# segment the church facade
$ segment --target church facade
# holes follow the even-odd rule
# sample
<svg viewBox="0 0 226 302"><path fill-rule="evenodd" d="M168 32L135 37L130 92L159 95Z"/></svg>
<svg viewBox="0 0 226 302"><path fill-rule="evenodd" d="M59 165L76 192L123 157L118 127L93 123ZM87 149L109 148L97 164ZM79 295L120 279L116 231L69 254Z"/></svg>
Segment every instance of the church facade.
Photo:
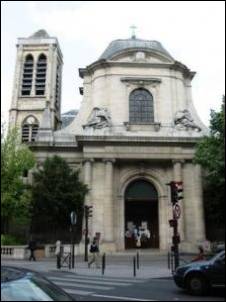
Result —
<svg viewBox="0 0 226 302"><path fill-rule="evenodd" d="M73 169L81 169L81 178L90 187L85 203L93 206L93 216L90 221L90 236L98 234L105 250L117 251L136 247L134 231L148 232L147 240L141 243L141 248L156 248L167 251L172 242L172 230L169 225L169 221L172 217L172 206L170 199L169 188L166 184L172 181L182 181L184 198L180 201L181 215L179 219L179 231L181 242L181 249L185 251L194 251L199 243L205 240L205 232L202 187L202 172L200 166L193 163L195 145L208 130L201 122L193 105L191 89L191 82L195 74L184 65L174 59L158 41L144 40L134 37L112 41L97 61L78 71L84 86L79 88L83 98L80 109L72 121L64 128L61 124L61 82L63 58L57 38L49 36L43 29L27 38L18 38L17 56L12 103L10 111L10 125L16 125L20 127L23 141L28 143L35 154L39 166L49 156L56 154L63 157Z"/></svg>

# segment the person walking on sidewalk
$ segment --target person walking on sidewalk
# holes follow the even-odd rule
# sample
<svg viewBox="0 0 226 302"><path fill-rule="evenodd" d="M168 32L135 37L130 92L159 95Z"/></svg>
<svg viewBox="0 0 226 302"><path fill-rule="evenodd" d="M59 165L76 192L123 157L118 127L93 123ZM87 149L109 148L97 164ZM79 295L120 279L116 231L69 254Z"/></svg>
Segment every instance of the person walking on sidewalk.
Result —
<svg viewBox="0 0 226 302"><path fill-rule="evenodd" d="M89 269L94 262L96 264L96 268L100 268L99 263L99 248L98 241L96 237L94 237L93 241L90 247L90 253L92 254L92 258L90 262L88 264Z"/></svg>
<svg viewBox="0 0 226 302"><path fill-rule="evenodd" d="M33 258L33 261L37 261L36 260L34 253L37 247L36 242L33 238L33 236L31 236L30 239L28 246L29 251L30 249L30 255L29 260L30 262Z"/></svg>
<svg viewBox="0 0 226 302"><path fill-rule="evenodd" d="M61 267L61 242L62 241L58 240L56 242L56 247L55 254L57 258L57 268L60 269Z"/></svg>
<svg viewBox="0 0 226 302"><path fill-rule="evenodd" d="M192 262L205 260L204 250L202 246L199 246L198 248L199 252L196 257L195 256L192 260Z"/></svg>

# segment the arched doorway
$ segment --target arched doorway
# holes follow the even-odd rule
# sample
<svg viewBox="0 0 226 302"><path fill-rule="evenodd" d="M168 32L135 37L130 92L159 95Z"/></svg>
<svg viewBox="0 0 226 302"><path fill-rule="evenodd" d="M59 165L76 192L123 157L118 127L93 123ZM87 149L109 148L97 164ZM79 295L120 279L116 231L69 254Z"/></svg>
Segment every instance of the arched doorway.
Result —
<svg viewBox="0 0 226 302"><path fill-rule="evenodd" d="M158 200L158 194L156 189L153 184L148 181L144 179L138 179L131 182L127 187L125 193L125 249L133 248L137 248L139 245L138 241L140 241L140 248L159 248L159 241Z"/></svg>

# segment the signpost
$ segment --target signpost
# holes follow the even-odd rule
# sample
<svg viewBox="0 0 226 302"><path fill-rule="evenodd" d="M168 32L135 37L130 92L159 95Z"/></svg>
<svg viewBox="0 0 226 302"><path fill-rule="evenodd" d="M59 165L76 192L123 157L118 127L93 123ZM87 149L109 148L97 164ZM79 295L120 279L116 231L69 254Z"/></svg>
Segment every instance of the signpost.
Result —
<svg viewBox="0 0 226 302"><path fill-rule="evenodd" d="M179 200L183 199L183 182L181 181L177 182L175 181L171 181L168 185L170 186L171 194L171 200L173 212L173 219L169 220L170 227L174 228L173 229L172 245L171 249L174 253L174 257L175 269L179 266L179 249L180 237L178 231L178 219L180 218L181 214L181 208L179 204L178 205Z"/></svg>
<svg viewBox="0 0 226 302"><path fill-rule="evenodd" d="M70 214L71 230L71 246L72 262L72 268L74 268L74 266L75 260L74 262L75 254L74 246L75 244L74 240L75 234L75 226L77 222L77 216L75 211L72 211Z"/></svg>
<svg viewBox="0 0 226 302"><path fill-rule="evenodd" d="M84 208L85 212L85 246L84 261L87 262L88 260L88 242L89 244L88 240L89 228L88 221L91 216L92 218L92 208L94 207L86 205L85 206Z"/></svg>

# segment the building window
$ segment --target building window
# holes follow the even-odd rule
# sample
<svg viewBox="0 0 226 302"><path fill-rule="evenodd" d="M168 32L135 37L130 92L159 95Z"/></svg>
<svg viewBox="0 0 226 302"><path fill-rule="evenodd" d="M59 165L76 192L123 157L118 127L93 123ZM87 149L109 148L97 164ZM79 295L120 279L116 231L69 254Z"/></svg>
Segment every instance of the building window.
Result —
<svg viewBox="0 0 226 302"><path fill-rule="evenodd" d="M147 90L140 88L131 92L129 99L129 119L130 123L135 124L144 124L153 123L154 121L153 97Z"/></svg>
<svg viewBox="0 0 226 302"><path fill-rule="evenodd" d="M31 142L35 141L35 138L37 134L39 128L39 124L36 118L32 116L28 116L24 121L22 127L22 142Z"/></svg>
<svg viewBox="0 0 226 302"><path fill-rule="evenodd" d="M28 95L28 97L31 93L32 85L33 73L33 69L34 63L33 56L30 54L26 56L23 68L23 72L22 83L21 95L24 96Z"/></svg>
<svg viewBox="0 0 226 302"><path fill-rule="evenodd" d="M43 54L41 54L38 59L37 63L36 72L35 89L35 94L38 95L44 95L45 93L46 79L47 61L46 56Z"/></svg>
<svg viewBox="0 0 226 302"><path fill-rule="evenodd" d="M56 78L55 96L55 106L58 111L60 108L60 102L61 86L61 73L60 66L58 63L57 67Z"/></svg>

